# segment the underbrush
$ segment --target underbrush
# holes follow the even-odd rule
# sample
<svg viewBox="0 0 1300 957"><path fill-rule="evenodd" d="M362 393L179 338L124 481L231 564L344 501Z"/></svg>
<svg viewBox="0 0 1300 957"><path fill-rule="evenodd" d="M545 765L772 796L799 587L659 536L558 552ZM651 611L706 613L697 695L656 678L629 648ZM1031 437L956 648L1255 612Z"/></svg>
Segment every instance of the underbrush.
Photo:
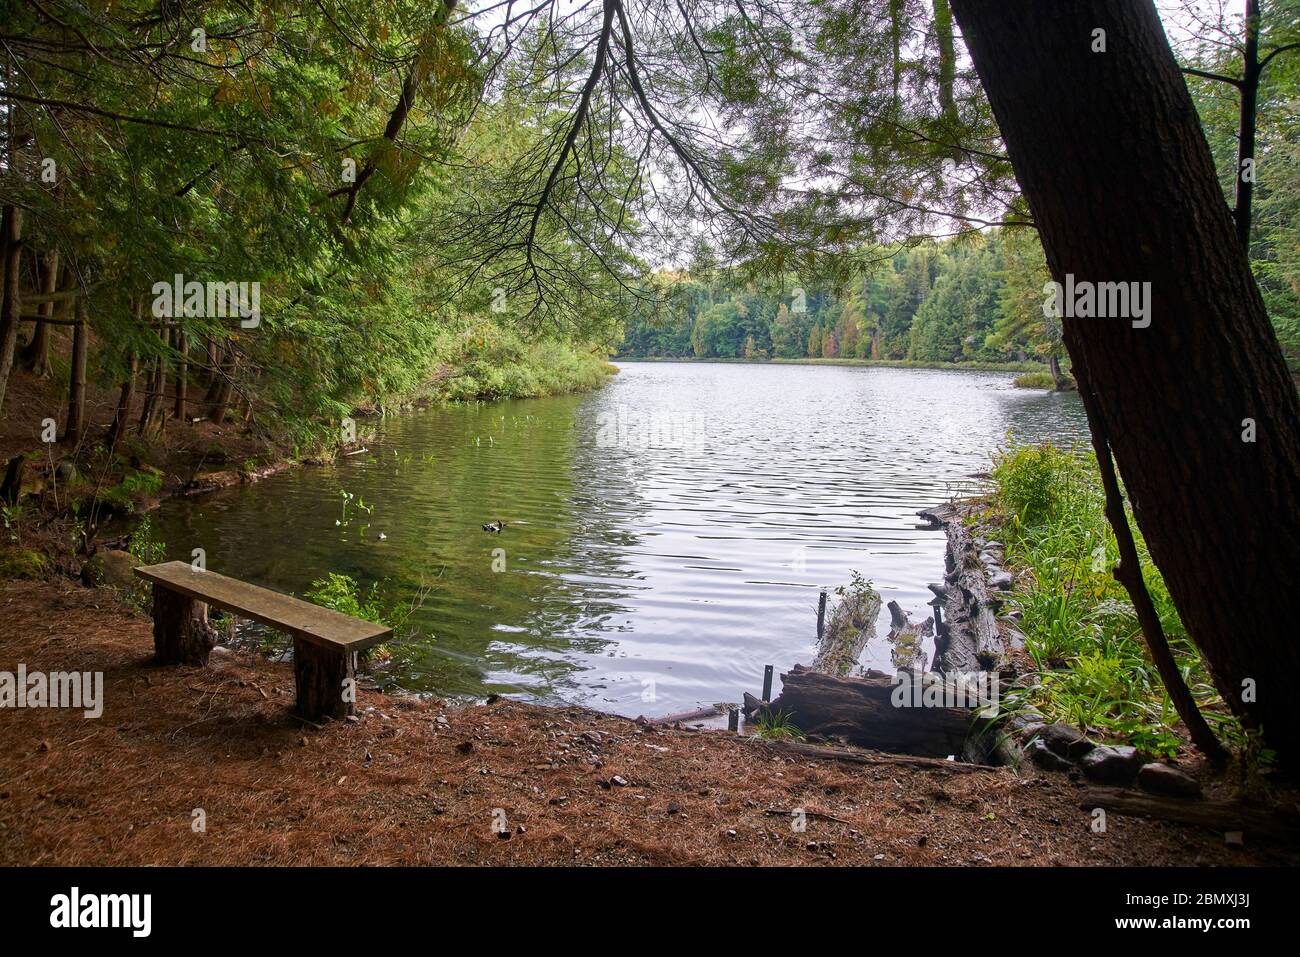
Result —
<svg viewBox="0 0 1300 957"><path fill-rule="evenodd" d="M1178 715L1149 656L1133 604L1110 570L1118 560L1118 547L1104 515L1104 496L1095 457L1090 450L1042 445L1012 447L996 454L992 476L997 488L990 505L991 517L1001 525L1008 564L1020 574L1010 603L1023 614L1020 626L1037 669L1032 685L1006 694L1009 710L1031 705L1051 721L1062 721L1106 738L1128 742L1153 755L1173 755L1181 741L1175 730ZM1137 526L1130 516L1146 584L1181 672L1206 717L1222 737L1241 743L1240 723L1228 713L1178 615L1162 577L1152 563Z"/></svg>
<svg viewBox="0 0 1300 957"><path fill-rule="evenodd" d="M601 386L615 369L601 356L576 345L550 340L527 342L520 334L501 328L490 327L458 338L444 348L439 360L451 373L438 381L434 397L455 401L479 399L529 398L588 391Z"/></svg>
<svg viewBox="0 0 1300 957"><path fill-rule="evenodd" d="M1013 381L1013 385L1019 388L1052 390L1056 384L1050 373L1044 372L1030 372L1017 376Z"/></svg>

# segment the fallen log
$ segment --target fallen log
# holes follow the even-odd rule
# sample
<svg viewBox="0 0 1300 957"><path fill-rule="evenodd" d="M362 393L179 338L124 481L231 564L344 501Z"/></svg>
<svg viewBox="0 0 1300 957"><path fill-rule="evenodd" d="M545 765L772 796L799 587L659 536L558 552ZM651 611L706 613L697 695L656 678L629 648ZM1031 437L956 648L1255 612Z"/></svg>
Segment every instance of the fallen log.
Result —
<svg viewBox="0 0 1300 957"><path fill-rule="evenodd" d="M845 593L833 608L828 626L822 632L812 670L834 676L848 675L857 665L868 642L875 638L875 623L881 607L881 596L868 586Z"/></svg>
<svg viewBox="0 0 1300 957"><path fill-rule="evenodd" d="M837 740L862 747L904 754L943 757L962 754L964 742L975 718L973 708L921 707L910 697L897 707L895 694L900 682L891 678L862 678L829 676L797 665L788 673L782 675L783 691L769 706L772 713L782 714L806 736L828 740Z"/></svg>
<svg viewBox="0 0 1300 957"><path fill-rule="evenodd" d="M941 621L936 634L933 670L944 673L997 670L1005 657L1005 645L1000 635L994 610L1001 600L992 593L987 562L981 555L989 546L974 539L964 521L969 509L958 503L949 503L935 508L922 510L917 513L934 527L943 527L947 536L944 583L929 585L936 598L933 602ZM995 573L1006 574L995 567Z"/></svg>
<svg viewBox="0 0 1300 957"><path fill-rule="evenodd" d="M973 764L929 757L894 754L884 754L868 751L791 741L769 741L749 737L748 742L758 742L759 746L793 757L840 761L862 765L901 766L927 770L936 770L961 773L970 772L998 772L1003 769L988 765Z"/></svg>
<svg viewBox="0 0 1300 957"><path fill-rule="evenodd" d="M1279 811L1248 807L1237 802L1164 797L1113 787L1095 787L1086 791L1080 800L1079 806L1086 811L1101 808L1117 814L1148 817L1211 828L1220 832L1238 831L1289 843L1300 843L1300 817Z"/></svg>
<svg viewBox="0 0 1300 957"><path fill-rule="evenodd" d="M689 711L671 714L648 721L647 723L670 725L676 723L710 718L723 714L722 710L716 705L710 705Z"/></svg>
<svg viewBox="0 0 1300 957"><path fill-rule="evenodd" d="M918 623L910 623L908 615L896 601L890 601L887 606L891 617L891 624L887 639L891 646L891 662L897 670L918 673L925 671L926 657L923 647L924 640L933 636L934 619L928 618Z"/></svg>

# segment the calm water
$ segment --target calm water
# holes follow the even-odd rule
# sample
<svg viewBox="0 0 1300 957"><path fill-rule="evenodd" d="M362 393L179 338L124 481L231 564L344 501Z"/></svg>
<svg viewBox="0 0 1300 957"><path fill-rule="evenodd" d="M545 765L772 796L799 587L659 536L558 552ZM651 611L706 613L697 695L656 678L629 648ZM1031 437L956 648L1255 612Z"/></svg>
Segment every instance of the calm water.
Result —
<svg viewBox="0 0 1300 957"><path fill-rule="evenodd" d="M943 535L923 528L914 513L970 486L1008 432L1029 441L1082 438L1086 426L1078 397L1013 389L1009 374L825 366L626 363L608 387L593 395L439 408L389 419L367 453L197 499L167 501L154 521L171 557L189 559L191 548L204 547L210 569L298 595L331 570L385 585L390 601L407 605L423 594L378 681L451 696L507 693L573 701L629 715L670 713L758 691L765 663L781 669L812 657L818 588L846 583L855 569L914 614L928 614L926 583L941 577ZM883 639L863 657L868 664L888 667ZM374 511L343 507L345 490ZM504 520L500 536L481 531L482 522Z"/></svg>

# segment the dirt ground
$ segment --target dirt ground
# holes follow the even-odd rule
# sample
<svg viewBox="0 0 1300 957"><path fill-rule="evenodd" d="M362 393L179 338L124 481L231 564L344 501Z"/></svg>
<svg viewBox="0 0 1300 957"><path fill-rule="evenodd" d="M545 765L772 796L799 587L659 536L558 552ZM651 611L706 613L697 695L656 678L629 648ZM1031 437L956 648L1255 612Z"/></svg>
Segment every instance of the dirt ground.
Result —
<svg viewBox="0 0 1300 957"><path fill-rule="evenodd" d="M315 727L292 718L292 668L249 654L218 649L207 669L153 666L151 625L105 592L63 582L4 582L0 584L0 669L104 671L103 717L87 720L79 710L0 709L0 865L648 864L653 865L1122 865L1295 863L1298 853L1260 844L1234 849L1214 832L1111 814L1107 833L1095 834L1079 805L1080 786L1061 774L1019 776L1007 769L968 771L883 765L861 766L778 755L758 738L645 724L575 708L556 709L509 701L456 709L412 698L361 692L358 719ZM792 811L806 811L806 831L795 830Z"/></svg>
<svg viewBox="0 0 1300 957"><path fill-rule="evenodd" d="M164 430L151 429L145 442L137 436L136 425L147 388L141 376L130 418L130 427L117 449L125 458L160 469L166 488L182 486L201 476L212 476L218 485L240 482L241 469L252 463L260 467L279 460L285 453L254 427L235 406L225 423L179 421L171 416L171 395L166 396L167 421ZM4 414L0 419L0 464L19 453L41 453L28 465L28 485L40 490L45 484L40 477L47 462L73 457L87 470L84 482L106 488L121 478L119 465L103 471L101 459L89 454L101 443L115 414L118 395L117 389L106 390L91 383L87 387L83 436L76 448L62 442L47 446L41 439L43 421L49 417L57 422L60 436L67 416L67 384L57 373L43 378L16 366L5 395ZM188 415L206 415L209 408L202 402L204 390L197 382L192 385ZM67 347L56 332L53 353L57 359Z"/></svg>

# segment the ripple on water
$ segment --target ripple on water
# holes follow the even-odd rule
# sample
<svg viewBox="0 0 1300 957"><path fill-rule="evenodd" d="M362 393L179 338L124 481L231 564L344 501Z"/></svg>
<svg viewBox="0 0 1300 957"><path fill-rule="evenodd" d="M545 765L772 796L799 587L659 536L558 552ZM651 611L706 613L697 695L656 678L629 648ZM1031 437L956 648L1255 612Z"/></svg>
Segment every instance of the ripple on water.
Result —
<svg viewBox="0 0 1300 957"><path fill-rule="evenodd" d="M631 715L666 713L730 699L758 686L766 663L784 670L813 651L818 588L843 584L856 569L914 614L928 612L926 583L941 576L943 535L922 527L914 513L970 486L1008 431L1026 441L1082 439L1087 431L1078 397L1015 390L1009 374L829 366L626 363L608 387L592 395L433 409L385 421L369 456L352 456L331 467L306 468L206 498L167 501L154 522L172 557L188 559L192 547L205 547L212 569L298 595L331 570L368 583L382 580L395 603L416 603L380 681L451 696L514 693L569 700ZM882 641L867 649L863 662L886 668L889 652ZM343 515L343 489L374 510ZM501 535L483 533L480 524L499 518L507 523Z"/></svg>

